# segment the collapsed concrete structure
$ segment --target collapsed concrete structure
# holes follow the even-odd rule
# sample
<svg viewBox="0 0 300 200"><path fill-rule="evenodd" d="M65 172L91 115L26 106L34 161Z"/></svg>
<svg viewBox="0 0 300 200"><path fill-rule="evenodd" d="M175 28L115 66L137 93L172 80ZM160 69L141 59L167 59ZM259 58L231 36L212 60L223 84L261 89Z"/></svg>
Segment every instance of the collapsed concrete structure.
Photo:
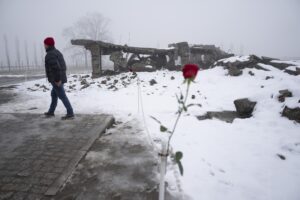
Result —
<svg viewBox="0 0 300 200"><path fill-rule="evenodd" d="M75 40L71 40L71 44L82 46L91 52L92 68L92 77L99 77L103 74L103 70L102 56L109 55L110 60L114 63L114 72L118 73L119 72L132 70L135 71L152 71L164 68L171 70L180 70L182 65L189 63L196 63L202 68L209 68L215 61L232 56L234 54L229 54L223 51L219 48L212 45L190 45L186 42L170 44L168 49L145 48L139 47L133 47L125 45L118 45L101 41L88 40L84 39L77 39Z"/></svg>

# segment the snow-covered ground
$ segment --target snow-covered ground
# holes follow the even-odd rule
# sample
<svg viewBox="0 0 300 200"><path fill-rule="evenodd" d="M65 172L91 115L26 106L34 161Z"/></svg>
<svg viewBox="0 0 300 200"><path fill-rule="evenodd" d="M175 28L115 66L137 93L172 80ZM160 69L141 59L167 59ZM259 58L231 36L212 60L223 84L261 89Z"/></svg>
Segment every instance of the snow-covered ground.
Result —
<svg viewBox="0 0 300 200"><path fill-rule="evenodd" d="M188 102L203 105L191 107L180 120L172 142L173 149L184 153L182 162L184 167L184 174L180 179L183 191L194 200L206 199L213 200L300 200L300 124L282 117L280 113L285 105L292 107L300 107L300 77L290 75L270 66L264 66L272 71L266 71L251 69L255 76L249 75L250 69L244 69L243 75L236 77L227 76L227 71L221 67L217 67L199 72L194 84L192 84ZM65 85L68 96L74 108L75 113L106 113L113 114L118 120L127 121L133 118L139 118L141 123L155 141L166 139L166 133L160 133L159 126L150 116L157 118L166 126L170 128L174 125L178 105L175 95L182 91L184 94L185 88L181 72L159 71L149 73L143 72L137 74L140 81L140 91L137 82L137 77L131 77L133 73L127 73L115 76L96 79L85 78L92 85L80 90L82 78L69 76L70 83ZM1 112L35 112L42 113L47 110L50 103L50 93L44 86L51 88L45 79L27 82L15 89L19 96L17 100L0 106ZM247 98L258 101L252 117L247 119L235 119L233 123L227 123L216 119L200 121L195 117L209 111L235 110L233 101L239 98ZM293 97L286 98L285 103L281 103L277 100L278 90L288 89L293 93ZM170 190L175 184L173 171L169 170L167 176ZM60 101L56 114L64 114L65 110ZM157 83L151 86L149 81L154 78ZM281 159L278 154L284 156L285 160ZM266 76L273 77L266 81ZM102 81L106 80L106 84Z"/></svg>

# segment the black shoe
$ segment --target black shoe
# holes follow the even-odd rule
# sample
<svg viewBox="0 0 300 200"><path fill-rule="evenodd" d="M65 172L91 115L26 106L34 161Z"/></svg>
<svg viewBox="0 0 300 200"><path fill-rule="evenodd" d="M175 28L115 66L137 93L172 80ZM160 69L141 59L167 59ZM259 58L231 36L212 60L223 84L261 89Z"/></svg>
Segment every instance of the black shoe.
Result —
<svg viewBox="0 0 300 200"><path fill-rule="evenodd" d="M68 114L64 116L60 119L65 120L69 120L74 119L75 115L74 117L74 114L70 115L72 114Z"/></svg>
<svg viewBox="0 0 300 200"><path fill-rule="evenodd" d="M47 117L54 117L55 116L54 113L46 112L43 114Z"/></svg>

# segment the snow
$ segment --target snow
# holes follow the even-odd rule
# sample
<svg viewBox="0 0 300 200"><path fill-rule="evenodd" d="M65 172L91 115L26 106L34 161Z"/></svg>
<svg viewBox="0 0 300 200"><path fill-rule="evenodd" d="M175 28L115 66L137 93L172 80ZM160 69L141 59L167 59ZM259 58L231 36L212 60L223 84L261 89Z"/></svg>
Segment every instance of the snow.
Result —
<svg viewBox="0 0 300 200"><path fill-rule="evenodd" d="M109 159L109 153L106 149L106 151L99 152L95 151L89 151L86 156L85 159L86 159L92 162L96 165L97 165L101 164L103 160L105 160Z"/></svg>
<svg viewBox="0 0 300 200"><path fill-rule="evenodd" d="M0 77L7 78L20 78L24 77L29 76L29 75L10 75L12 74L2 75L0 73ZM30 75L32 77L39 76L43 75L41 74L37 74L39 75Z"/></svg>
<svg viewBox="0 0 300 200"><path fill-rule="evenodd" d="M222 63L226 63L231 62L229 63L238 62L236 61L242 62L249 61L250 56L233 56L231 57L219 60L220 61L224 62Z"/></svg>
<svg viewBox="0 0 300 200"><path fill-rule="evenodd" d="M298 68L300 69L300 66L290 66L286 68L286 70L297 71L297 67Z"/></svg>
<svg viewBox="0 0 300 200"><path fill-rule="evenodd" d="M150 65L146 65L145 68L153 69L152 68L154 67Z"/></svg>
<svg viewBox="0 0 300 200"><path fill-rule="evenodd" d="M170 50L175 49L175 47L174 46L170 46L163 49Z"/></svg>
<svg viewBox="0 0 300 200"><path fill-rule="evenodd" d="M300 62L298 61L289 61L275 60L270 61L273 63L282 63L294 65L300 65Z"/></svg>
<svg viewBox="0 0 300 200"><path fill-rule="evenodd" d="M182 151L184 155L182 161L184 168L184 176L180 177L182 189L191 199L230 200L234 199L253 200L280 200L284 199L295 200L300 199L300 124L282 117L280 113L286 105L290 107L299 107L300 92L299 88L300 76L292 76L268 65L259 64L270 71L251 69L255 75L251 77L248 73L250 69L244 69L243 75L235 77L227 76L227 71L220 67L200 71L191 87L190 95L195 95L194 99L189 96L188 103L202 104L202 107L196 106L192 107L181 118L171 143L174 151ZM87 77L88 82L96 82L89 87L81 90L80 79L70 76L68 80L72 82L65 85L67 93L76 113L107 113L112 114L120 121L126 121L132 117L137 117L145 127L145 135L148 129L153 140L166 140L166 133L160 133L159 126L150 116L157 118L167 127L171 128L176 120L177 103L175 95L180 92L184 93L186 85L184 84L181 72L159 71L155 72L138 72L142 100L138 95L137 78L132 79L124 78L125 85L119 79L126 76L130 77L133 73L126 73L113 77L108 81L108 85L100 84L106 77L93 80ZM41 113L47 110L50 103L50 92L34 84L50 86L45 79L27 82L15 89L20 97L11 103L0 105L1 112L34 112ZM238 98L248 98L257 102L252 118L244 119L235 119L232 124L223 122L216 119L200 121L195 117L209 111L235 110L233 101ZM167 180L169 181L169 190L177 192L174 174L178 168L168 168ZM277 100L278 90L288 89L293 93L293 97L286 98L285 102L281 103ZM60 101L56 114L62 114L66 111ZM98 155L92 152L88 154L88 159L92 160ZM154 78L158 84L150 86L149 81ZM245 61L248 57L236 57L235 60ZM287 160L281 160L277 154L284 155ZM118 89L109 89L111 83ZM222 62L234 62L233 58ZM26 88L35 88L35 92L30 91ZM27 110L32 107L37 107L37 110ZM75 86L73 90L68 87L74 84ZM274 77L266 80L266 76ZM144 114L146 124L144 124L143 116ZM115 85L114 80L119 80ZM172 75L175 79L171 80Z"/></svg>
<svg viewBox="0 0 300 200"><path fill-rule="evenodd" d="M10 79L10 77L14 78L25 77L25 75L0 75L0 77L9 77Z"/></svg>

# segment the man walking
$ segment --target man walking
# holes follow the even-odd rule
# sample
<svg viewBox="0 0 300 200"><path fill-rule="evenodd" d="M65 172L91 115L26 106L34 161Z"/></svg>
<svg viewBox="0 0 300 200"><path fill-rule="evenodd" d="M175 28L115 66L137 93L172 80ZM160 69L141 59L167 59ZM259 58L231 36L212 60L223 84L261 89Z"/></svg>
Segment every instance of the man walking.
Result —
<svg viewBox="0 0 300 200"><path fill-rule="evenodd" d="M64 120L69 119L73 119L74 117L73 109L67 97L64 89L64 85L67 81L66 70L66 65L63 56L60 51L55 48L55 42L53 38L49 37L44 40L44 45L46 52L45 61L45 65L46 75L48 79L48 81L52 84L51 97L51 103L50 107L48 111L44 113L46 117L55 117L54 113L57 105L58 98L61 100L65 107L67 111L67 114L63 117L61 118Z"/></svg>

